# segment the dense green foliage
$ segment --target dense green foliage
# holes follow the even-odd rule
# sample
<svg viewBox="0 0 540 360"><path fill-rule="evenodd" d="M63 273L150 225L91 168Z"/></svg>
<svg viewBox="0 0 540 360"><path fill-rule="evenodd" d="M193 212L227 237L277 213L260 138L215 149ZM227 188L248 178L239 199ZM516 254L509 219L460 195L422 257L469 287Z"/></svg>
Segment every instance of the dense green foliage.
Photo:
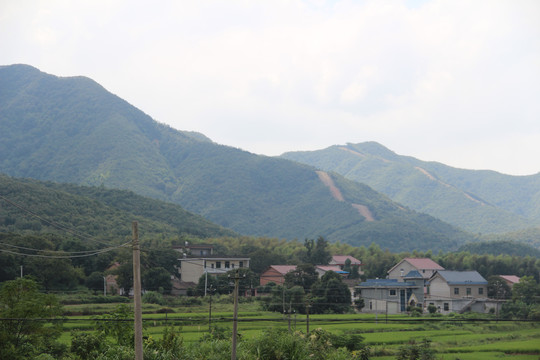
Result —
<svg viewBox="0 0 540 360"><path fill-rule="evenodd" d="M12 360L33 358L41 353L53 353L61 349L54 341L60 336L61 322L53 321L53 326L45 326L45 322L39 319L50 319L59 318L61 314L61 307L54 296L40 293L38 285L35 281L27 278L21 278L3 283L0 290L0 359L14 359Z"/></svg>
<svg viewBox="0 0 540 360"><path fill-rule="evenodd" d="M291 152L283 154L282 157L317 167L327 171L335 171L353 180L365 183L394 200L420 212L429 214L474 233L497 233L514 231L540 225L540 174L528 176L513 176L500 174L492 171L478 171L457 169L438 163L421 161L411 157L400 156L373 141L359 144L348 144L344 146L332 146L322 150L307 152Z"/></svg>
<svg viewBox="0 0 540 360"><path fill-rule="evenodd" d="M140 196L130 191L120 190L110 190L103 187L88 187L39 181L28 179L16 179L0 174L0 231L5 232L30 233L55 233L70 234L74 232L102 241L117 243L131 238L131 222L137 220L141 229L141 239L160 238L178 236L195 236L199 238L213 236L234 235L234 232L213 224L199 216L189 213L177 205Z"/></svg>
<svg viewBox="0 0 540 360"><path fill-rule="evenodd" d="M325 237L329 242L342 241L357 245L366 245L375 242L394 251L420 249L429 243L429 249L452 250L471 237L438 220L403 208L364 185L346 181L333 173L331 177L344 194L343 202L336 200L313 168L283 159L260 156L236 149L215 144L199 134L181 132L156 122L148 116L87 78L60 78L42 73L26 65L0 66L0 154L0 171L13 176L97 186L88 191L98 193L101 185L110 188L129 189L139 194L173 202L218 224L244 234L294 239ZM353 205L367 206L377 221L366 221ZM155 208L146 208L153 213Z"/></svg>
<svg viewBox="0 0 540 360"><path fill-rule="evenodd" d="M527 256L540 257L540 249L532 246L525 243L507 240L501 240L497 241L486 241L466 244L461 246L457 251L464 251L477 254L490 254L494 255L503 254L520 256L522 257Z"/></svg>

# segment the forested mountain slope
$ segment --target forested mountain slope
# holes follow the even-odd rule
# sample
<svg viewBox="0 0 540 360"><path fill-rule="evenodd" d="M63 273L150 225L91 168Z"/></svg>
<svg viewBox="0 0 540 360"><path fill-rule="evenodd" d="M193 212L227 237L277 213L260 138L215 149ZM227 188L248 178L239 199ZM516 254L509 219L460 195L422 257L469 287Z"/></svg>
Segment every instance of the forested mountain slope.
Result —
<svg viewBox="0 0 540 360"><path fill-rule="evenodd" d="M394 200L420 212L426 213L474 233L499 233L519 230L530 227L540 226L540 173L532 176L515 176L505 175L492 171L478 171L458 169L434 162L426 162L410 157L397 155L380 144L373 142L356 144L338 145L317 151L284 153L281 157L311 165L327 171L334 171L352 180L365 183Z"/></svg>
<svg viewBox="0 0 540 360"><path fill-rule="evenodd" d="M141 239L160 239L165 236L179 238L183 236L202 238L225 236L238 236L234 232L214 224L199 216L186 211L178 205L143 197L130 191L109 189L102 187L92 187L46 182L30 179L19 179L0 174L0 232L26 234L53 233L69 236L83 235L107 243L118 243L131 239L131 221L139 221Z"/></svg>
<svg viewBox="0 0 540 360"><path fill-rule="evenodd" d="M282 159L255 155L235 148L215 144L201 134L181 132L159 123L118 97L108 92L92 80L83 77L61 78L43 73L27 65L0 66L0 172L14 176L131 190L142 195L173 202L214 222L243 234L291 239L322 236L331 241L341 241L356 245L375 243L396 251L426 248L447 250L456 248L471 236L434 218L406 209L364 185L347 180L336 174L327 174L341 190L343 199L336 199L313 167ZM364 216L366 208L373 216L372 220Z"/></svg>

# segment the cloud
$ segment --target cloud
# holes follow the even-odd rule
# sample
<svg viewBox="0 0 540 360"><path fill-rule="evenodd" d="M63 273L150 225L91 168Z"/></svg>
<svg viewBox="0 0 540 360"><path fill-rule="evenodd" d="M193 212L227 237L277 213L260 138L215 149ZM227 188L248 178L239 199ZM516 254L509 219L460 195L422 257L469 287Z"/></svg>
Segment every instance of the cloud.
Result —
<svg viewBox="0 0 540 360"><path fill-rule="evenodd" d="M377 140L396 151L425 158L437 153L461 167L482 167L482 160L499 171L538 172L537 160L526 155L523 137L532 138L540 133L538 118L540 104L536 99L540 91L540 4L536 1L447 0L419 1L324 1L312 2L279 0L267 2L225 1L181 2L106 1L76 2L50 0L5 2L0 5L0 34L0 42L2 63L24 62L58 75L87 75L159 120L179 129L200 131L217 141L256 152L274 155L291 150L320 148L339 143ZM506 139L517 149L494 162L484 156L473 162L470 152L494 147ZM540 144L532 152L540 153Z"/></svg>

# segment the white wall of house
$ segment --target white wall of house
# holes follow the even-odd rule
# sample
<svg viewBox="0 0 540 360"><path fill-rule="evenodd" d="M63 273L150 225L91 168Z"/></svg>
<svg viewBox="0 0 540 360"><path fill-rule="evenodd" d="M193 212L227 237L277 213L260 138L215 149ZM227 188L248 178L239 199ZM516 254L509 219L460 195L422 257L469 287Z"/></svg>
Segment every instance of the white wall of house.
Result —
<svg viewBox="0 0 540 360"><path fill-rule="evenodd" d="M192 282L197 283L202 275L206 272L210 275L217 275L222 274L234 269L241 268L249 268L249 258L183 258L185 259L180 259L181 263L179 270L180 276L180 280L184 282Z"/></svg>
<svg viewBox="0 0 540 360"><path fill-rule="evenodd" d="M450 297L450 288L445 280L440 277L441 276L437 276L431 280L429 284L429 296L440 297Z"/></svg>
<svg viewBox="0 0 540 360"><path fill-rule="evenodd" d="M398 281L403 281L403 276L407 275L410 271L414 270L418 270L416 268L406 261L402 261L398 266L388 273L388 278L391 279L398 279Z"/></svg>

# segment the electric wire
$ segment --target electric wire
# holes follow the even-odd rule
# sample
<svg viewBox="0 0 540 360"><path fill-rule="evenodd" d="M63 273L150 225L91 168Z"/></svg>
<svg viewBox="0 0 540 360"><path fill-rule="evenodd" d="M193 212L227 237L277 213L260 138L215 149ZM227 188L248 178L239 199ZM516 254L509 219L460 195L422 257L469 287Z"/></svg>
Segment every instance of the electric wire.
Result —
<svg viewBox="0 0 540 360"><path fill-rule="evenodd" d="M36 218L56 228L67 232L79 238L91 241L105 245L111 245L109 243L94 239L92 236L80 233L78 230L65 226L53 221L46 219L38 214L11 200L0 194L0 199L17 208L22 211L27 213Z"/></svg>
<svg viewBox="0 0 540 360"><path fill-rule="evenodd" d="M34 257L45 258L59 259L76 258L87 257L92 256L111 251L117 249L121 247L125 247L131 243L131 241L122 244L117 246L99 250L97 250L92 253L85 254L79 255L55 255L35 254L31 254L21 253L4 249L0 249L0 252L3 252L15 255L22 256ZM54 252L47 250L37 250L44 252Z"/></svg>

